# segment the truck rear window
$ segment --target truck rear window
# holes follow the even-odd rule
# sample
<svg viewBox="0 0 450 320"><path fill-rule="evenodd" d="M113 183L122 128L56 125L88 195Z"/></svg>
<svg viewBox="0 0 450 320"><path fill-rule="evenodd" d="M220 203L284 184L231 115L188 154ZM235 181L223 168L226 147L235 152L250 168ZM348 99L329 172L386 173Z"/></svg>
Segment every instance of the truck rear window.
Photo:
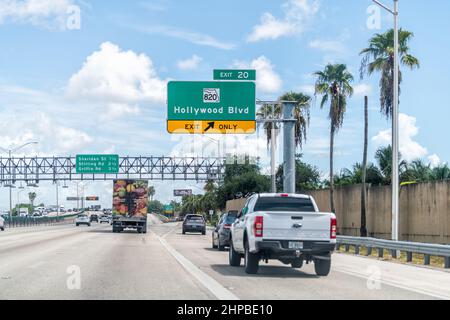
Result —
<svg viewBox="0 0 450 320"><path fill-rule="evenodd" d="M188 217L187 220L192 221L204 221L203 218L203 217L198 216L194 216L192 217Z"/></svg>
<svg viewBox="0 0 450 320"><path fill-rule="evenodd" d="M314 206L311 200L307 198L287 197L262 197L257 200L255 206L254 211L276 211L299 212L297 211L306 212L315 212Z"/></svg>

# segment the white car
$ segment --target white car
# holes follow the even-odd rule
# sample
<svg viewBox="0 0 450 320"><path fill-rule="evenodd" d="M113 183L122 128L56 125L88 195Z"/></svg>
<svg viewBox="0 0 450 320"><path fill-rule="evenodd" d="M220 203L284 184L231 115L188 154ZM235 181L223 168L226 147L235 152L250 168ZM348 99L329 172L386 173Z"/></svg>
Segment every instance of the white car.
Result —
<svg viewBox="0 0 450 320"><path fill-rule="evenodd" d="M303 261L314 262L316 275L325 276L329 274L331 266L331 253L335 250L336 240L336 216L332 213L323 213L319 211L313 198L307 195L289 194L255 194L250 197L239 214L236 221L232 224L230 236L229 265L234 266L239 266L244 256L246 274L257 274L260 260L268 262L269 259L276 259L285 264L289 264L294 268L302 268Z"/></svg>
<svg viewBox="0 0 450 320"><path fill-rule="evenodd" d="M4 231L5 227L5 222L4 218L0 216L0 230L3 231Z"/></svg>
<svg viewBox="0 0 450 320"><path fill-rule="evenodd" d="M86 225L90 227L91 225L90 218L85 214L79 214L75 220L75 223L77 227L80 225Z"/></svg>
<svg viewBox="0 0 450 320"><path fill-rule="evenodd" d="M100 216L99 222L100 224L105 223L110 223L111 221L110 217L106 215L101 215L103 216Z"/></svg>

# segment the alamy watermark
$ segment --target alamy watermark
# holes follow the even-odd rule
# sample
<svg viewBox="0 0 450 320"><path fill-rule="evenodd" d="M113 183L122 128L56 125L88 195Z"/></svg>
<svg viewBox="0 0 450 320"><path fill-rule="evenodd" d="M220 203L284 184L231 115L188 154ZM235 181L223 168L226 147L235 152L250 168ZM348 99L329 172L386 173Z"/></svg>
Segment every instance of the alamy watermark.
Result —
<svg viewBox="0 0 450 320"><path fill-rule="evenodd" d="M79 6L75 5L71 5L69 6L68 6L66 11L67 17L65 27L68 30L80 30L81 28L81 10Z"/></svg>
<svg viewBox="0 0 450 320"><path fill-rule="evenodd" d="M81 268L76 265L72 265L68 267L67 266L66 273L69 275L66 281L66 285L69 290L80 290L81 288Z"/></svg>

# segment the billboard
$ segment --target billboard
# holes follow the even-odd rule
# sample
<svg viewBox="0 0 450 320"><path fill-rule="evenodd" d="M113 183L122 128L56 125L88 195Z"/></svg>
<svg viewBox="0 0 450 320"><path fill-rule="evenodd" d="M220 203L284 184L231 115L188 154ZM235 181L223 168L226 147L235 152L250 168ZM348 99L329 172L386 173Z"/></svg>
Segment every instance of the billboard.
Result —
<svg viewBox="0 0 450 320"><path fill-rule="evenodd" d="M174 191L174 196L188 196L192 195L192 190L190 189L177 189L175 190Z"/></svg>
<svg viewBox="0 0 450 320"><path fill-rule="evenodd" d="M113 195L113 215L122 215L132 217L146 217L148 209L148 181L140 180L114 180Z"/></svg>

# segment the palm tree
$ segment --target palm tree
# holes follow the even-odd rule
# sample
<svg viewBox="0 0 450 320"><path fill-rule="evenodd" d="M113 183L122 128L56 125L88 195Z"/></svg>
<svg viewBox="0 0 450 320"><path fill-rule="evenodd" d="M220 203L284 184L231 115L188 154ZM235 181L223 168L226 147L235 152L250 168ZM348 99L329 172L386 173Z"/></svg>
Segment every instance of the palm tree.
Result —
<svg viewBox="0 0 450 320"><path fill-rule="evenodd" d="M342 126L347 104L347 98L353 94L353 89L350 83L353 81L353 76L347 69L346 64L328 64L323 71L319 71L313 74L318 77L315 86L315 93L323 96L320 105L322 109L329 100L330 104L329 115L330 122L330 210L335 213L334 200L334 188L333 177L334 179L333 166L334 140L335 134Z"/></svg>
<svg viewBox="0 0 450 320"><path fill-rule="evenodd" d="M153 197L155 194L155 190L154 186L149 186L148 190L148 194L150 198L150 201L153 201Z"/></svg>
<svg viewBox="0 0 450 320"><path fill-rule="evenodd" d="M376 151L375 156L379 169L383 177L384 184L388 185L391 184L392 170L392 149L391 145L385 147L381 147ZM405 181L409 180L405 177L405 172L407 168L407 163L405 160L401 160L401 154L398 154L400 161L399 166L399 172L401 176L401 181Z"/></svg>
<svg viewBox="0 0 450 320"><path fill-rule="evenodd" d="M432 169L432 175L431 179L434 181L441 181L450 179L450 169L447 164L442 164Z"/></svg>
<svg viewBox="0 0 450 320"><path fill-rule="evenodd" d="M306 130L309 124L310 116L311 97L307 95L302 93L289 92L282 95L279 99L279 101L296 101L297 103L294 109L294 118L296 119L295 132L295 139L296 145L302 147L303 142L306 141ZM264 105L260 108L258 116L261 119L267 119L270 115L277 119L281 117L282 109L281 102L275 106L274 111L272 111L272 105ZM264 127L266 134L267 142L269 146L272 138L272 125L274 129L278 129L280 127L276 123L264 123Z"/></svg>
<svg viewBox="0 0 450 320"><path fill-rule="evenodd" d="M31 207L32 212L34 209L34 202L37 196L36 192L29 192L28 194Z"/></svg>
<svg viewBox="0 0 450 320"><path fill-rule="evenodd" d="M431 180L432 180L433 173L430 164L425 164L423 160L418 159L413 161L409 164L407 164L406 169L403 174L405 178L404 180L410 181L421 182L427 182Z"/></svg>
<svg viewBox="0 0 450 320"><path fill-rule="evenodd" d="M391 29L382 34L375 34L369 41L369 47L363 49L360 53L363 57L360 69L360 75L362 79L366 74L370 76L376 71L381 72L380 87L380 100L381 112L389 119L392 115L393 102L394 76L394 30ZM415 35L411 32L401 29L399 31L399 48L400 62L411 69L418 68L420 64L419 60L410 54L409 42ZM402 80L402 75L399 71L399 85Z"/></svg>
<svg viewBox="0 0 450 320"><path fill-rule="evenodd" d="M360 233L361 237L367 237L366 216L366 182L367 160L368 138L368 98L369 97L365 96L364 103L364 112L365 116L364 121L364 148L363 153L362 174L362 178L361 201L361 215L360 219L361 219Z"/></svg>
<svg viewBox="0 0 450 320"><path fill-rule="evenodd" d="M205 185L204 188L203 188L206 193L212 192L216 189L216 185L213 180L208 180Z"/></svg>

